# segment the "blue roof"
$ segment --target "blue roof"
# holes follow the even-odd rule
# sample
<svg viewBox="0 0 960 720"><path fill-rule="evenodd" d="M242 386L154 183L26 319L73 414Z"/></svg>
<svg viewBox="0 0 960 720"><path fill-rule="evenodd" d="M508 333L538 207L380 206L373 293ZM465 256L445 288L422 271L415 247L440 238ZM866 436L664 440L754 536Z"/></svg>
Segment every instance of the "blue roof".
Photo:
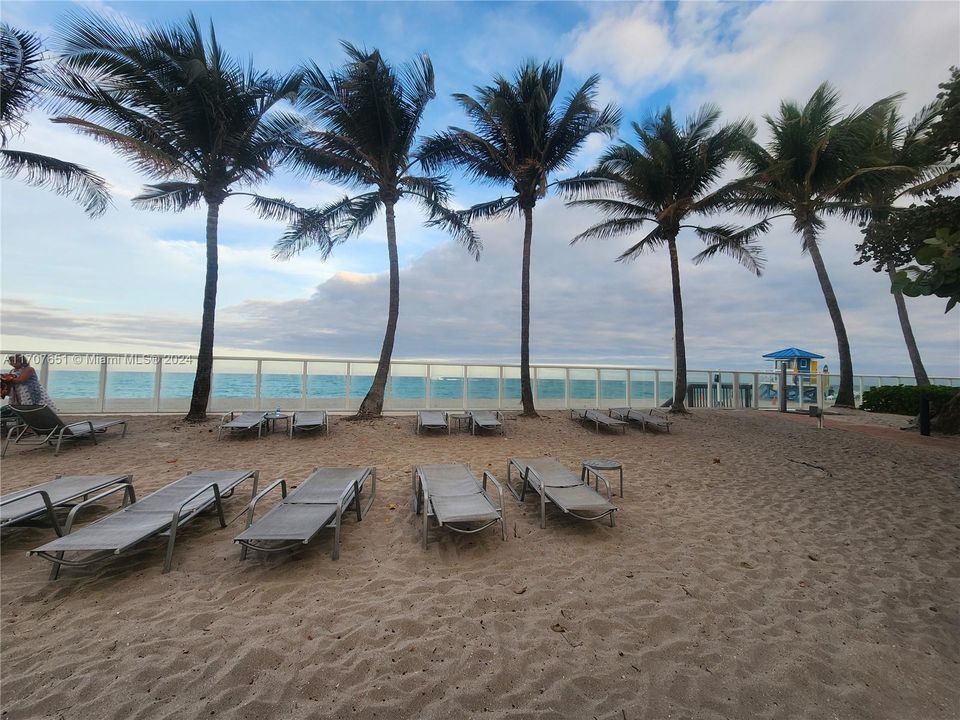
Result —
<svg viewBox="0 0 960 720"><path fill-rule="evenodd" d="M766 354L761 357L775 360L780 359L793 359L797 358L816 359L824 359L824 356L793 347Z"/></svg>

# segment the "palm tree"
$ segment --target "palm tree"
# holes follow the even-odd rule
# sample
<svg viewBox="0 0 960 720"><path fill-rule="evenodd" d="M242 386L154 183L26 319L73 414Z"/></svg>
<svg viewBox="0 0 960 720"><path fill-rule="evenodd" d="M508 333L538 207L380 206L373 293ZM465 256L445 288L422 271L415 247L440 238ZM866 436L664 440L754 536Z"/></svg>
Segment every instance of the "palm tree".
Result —
<svg viewBox="0 0 960 720"><path fill-rule="evenodd" d="M5 178L19 179L33 186L51 188L56 194L69 197L81 203L92 218L104 214L110 200L106 182L101 177L79 165L36 153L6 149L6 145L12 136L22 133L26 126L25 116L31 110L42 91L44 73L41 44L38 35L2 23L0 27L0 170Z"/></svg>
<svg viewBox="0 0 960 720"><path fill-rule="evenodd" d="M428 213L427 225L443 227L479 258L480 244L471 228L446 206L451 191L444 178L414 174L412 151L425 107L435 95L433 66L426 54L396 70L385 61L377 49L370 52L342 42L349 61L343 68L325 75L314 63L305 68L298 103L313 127L301 132L298 141L289 146L286 161L303 174L368 190L354 197L345 197L298 219L274 248L275 257L288 258L310 247L318 248L324 260L340 242L364 232L382 209L385 213L389 269L389 312L375 377L357 412L357 419L381 414L399 314L399 269L395 206L404 195L418 201Z"/></svg>
<svg viewBox="0 0 960 720"><path fill-rule="evenodd" d="M87 13L70 16L62 32L62 56L54 89L62 112L73 112L53 119L114 148L143 173L158 180L132 201L136 207L158 210L180 211L206 204L206 274L198 358L188 421L204 421L211 385L218 272L218 221L221 204L229 197L240 194L252 197L252 206L262 217L288 220L299 215L291 204L239 190L264 181L273 171L273 161L296 119L273 110L278 103L294 96L300 77L294 73L280 78L245 67L224 53L211 26L207 43L192 13L183 25L142 30Z"/></svg>
<svg viewBox="0 0 960 720"><path fill-rule="evenodd" d="M758 276L762 273L763 259L753 239L768 228L765 221L747 228L724 225L703 226L686 223L690 216L712 214L730 208L740 181L713 188L727 162L756 131L751 123L743 121L718 127L720 109L706 104L681 127L675 121L669 107L640 124L632 123L639 145L622 142L607 150L594 169L559 183L560 190L573 199L568 205L593 207L609 218L577 235L572 242L628 235L652 226L642 237L619 256L618 261L632 260L643 253L666 246L669 252L673 293L676 373L671 412L684 414L687 378L683 314L677 241L682 229L692 230L707 246L692 259L698 264L720 253L728 254Z"/></svg>
<svg viewBox="0 0 960 720"><path fill-rule="evenodd" d="M599 77L592 76L562 102L557 100L562 78L562 63L528 61L518 69L512 82L498 74L490 86L476 88L477 97L461 94L453 95L474 125L474 130L452 127L426 141L419 157L428 170L448 164L462 168L473 178L510 187L514 194L474 206L462 214L468 221L518 213L523 216L524 226L521 283L521 393L523 416L536 417L530 375L530 270L534 206L547 192L550 175L567 167L588 137L596 133L614 136L620 120L620 111L613 104L599 110L595 104Z"/></svg>
<svg viewBox="0 0 960 720"><path fill-rule="evenodd" d="M802 251L810 254L836 334L840 361L840 381L835 406L854 407L852 360L849 343L839 304L820 252L818 234L824 227L824 216L840 216L848 219L867 220L870 213L863 203L864 188L875 176L892 170L883 158L877 156L874 141L896 97L885 98L864 109L844 115L841 111L839 94L828 83L819 86L803 107L792 101L782 101L777 117L764 116L773 137L766 149L751 141L740 152L741 163L753 180L744 185L741 206L761 214L782 213L767 218L791 216L795 230L802 238Z"/></svg>

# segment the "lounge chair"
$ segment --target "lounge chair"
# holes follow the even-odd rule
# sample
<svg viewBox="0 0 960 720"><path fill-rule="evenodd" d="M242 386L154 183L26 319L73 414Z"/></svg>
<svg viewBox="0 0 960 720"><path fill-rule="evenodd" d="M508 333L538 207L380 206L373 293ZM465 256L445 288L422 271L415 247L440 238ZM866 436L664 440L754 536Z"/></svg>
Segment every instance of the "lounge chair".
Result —
<svg viewBox="0 0 960 720"><path fill-rule="evenodd" d="M454 531L464 533L476 533L496 523L500 523L501 539L506 540L504 519L503 488L490 471L483 471L482 486L476 479L468 467L462 464L433 464L416 466L413 479L413 494L416 513L423 515L422 541L425 550L428 540L429 517L434 516L439 527L445 526ZM494 504L492 496L487 492L487 479L497 487L499 498L499 505ZM464 523L485 523L478 527L470 528L464 527Z"/></svg>
<svg viewBox="0 0 960 720"><path fill-rule="evenodd" d="M437 411L422 410L417 412L417 426L416 431L418 435L423 430L440 430L445 431L449 434L450 430L447 416L445 412Z"/></svg>
<svg viewBox="0 0 960 720"><path fill-rule="evenodd" d="M323 410L316 411L299 411L294 413L289 426L289 434L292 439L296 431L301 431L322 430L325 435L329 435L329 426L327 412Z"/></svg>
<svg viewBox="0 0 960 720"><path fill-rule="evenodd" d="M571 417L576 419L583 424L594 424L597 434L603 428L625 433L628 422L616 419L597 410L571 410Z"/></svg>
<svg viewBox="0 0 960 720"><path fill-rule="evenodd" d="M225 471L199 471L191 473L111 515L35 549L29 553L53 562L50 580L57 579L61 565L76 567L88 565L110 556L118 555L152 537L159 535L169 536L162 573L169 573L178 529L210 507L215 507L221 527L226 526L223 513L222 500L231 496L241 483L249 479L253 481L252 495L256 495L259 473L254 470L229 470ZM87 552L94 553L75 560L63 560L64 552Z"/></svg>
<svg viewBox="0 0 960 720"><path fill-rule="evenodd" d="M246 508L247 528L233 540L242 545L241 560L246 558L248 548L262 552L278 552L305 545L312 541L322 529L333 524L335 533L332 560L339 559L342 514L353 502L359 522L372 506L376 491L376 473L373 467L359 468L318 468L291 493L287 494L286 480L281 479L274 482L255 497ZM278 485L281 489L282 500L254 523L254 514L257 503ZM365 508L361 507L360 496L367 478L372 478L372 489Z"/></svg>
<svg viewBox="0 0 960 720"><path fill-rule="evenodd" d="M498 411L481 410L483 411L469 411L471 430L471 434L475 434L478 430L482 431L486 430L497 431L502 435L504 434L504 425L502 413Z"/></svg>
<svg viewBox="0 0 960 720"><path fill-rule="evenodd" d="M76 516L81 508L94 503L118 491L124 491L123 506L136 501L131 475L114 475L110 476L58 476L53 480L18 491L0 497L0 528L41 516L46 515L58 536L69 534ZM73 505L62 529L55 513L55 509L69 506L78 499L82 499L81 503ZM111 486L115 486L105 492L98 492ZM94 493L100 493L91 498Z"/></svg>
<svg viewBox="0 0 960 720"><path fill-rule="evenodd" d="M256 430L258 439L262 437L263 431L267 423L267 413L263 411L241 412L232 411L223 415L221 419L221 423L218 427L218 441L221 439L224 429L230 433L244 433Z"/></svg>
<svg viewBox="0 0 960 720"><path fill-rule="evenodd" d="M652 409L647 413L628 407L623 408L611 408L608 413L615 418L627 421L636 424L645 432L648 426L649 427L662 432L670 432L670 427L672 423L662 411Z"/></svg>
<svg viewBox="0 0 960 720"><path fill-rule="evenodd" d="M579 476L567 468L554 458L540 457L531 459L511 458L508 464L507 487L520 503L524 502L527 487L540 495L540 527L545 528L545 507L547 502L551 502L565 513L584 520L598 520L608 516L611 527L615 525L614 514L618 508L612 504L609 481L599 473L595 473L598 480L602 480L606 488L606 498L595 490ZM512 479L512 469L518 470L522 482L520 493L515 489Z"/></svg>
<svg viewBox="0 0 960 720"><path fill-rule="evenodd" d="M120 437L126 436L127 420L85 420L68 423L64 422L53 409L45 405L9 405L11 411L20 418L22 424L11 428L7 434L0 456L4 455L10 443L31 445L56 444L55 455L59 454L62 443L88 438L97 443L96 435L105 432L108 428L120 425L124 426Z"/></svg>

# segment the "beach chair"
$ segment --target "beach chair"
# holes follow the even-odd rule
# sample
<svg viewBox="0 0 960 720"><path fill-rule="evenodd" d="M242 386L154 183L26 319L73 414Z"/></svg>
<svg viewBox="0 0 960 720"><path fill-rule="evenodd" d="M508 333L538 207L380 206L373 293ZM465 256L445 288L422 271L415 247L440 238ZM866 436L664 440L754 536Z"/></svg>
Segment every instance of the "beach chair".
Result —
<svg viewBox="0 0 960 720"><path fill-rule="evenodd" d="M55 455L59 454L62 443L88 438L97 443L96 435L104 432L109 428L120 425L124 426L120 437L124 437L127 429L127 421L118 419L108 420L83 420L70 423L64 422L53 409L45 405L9 405L12 412L20 418L22 424L11 428L7 433L4 444L0 452L0 456L4 456L11 440L16 444L35 445L56 444Z"/></svg>
<svg viewBox="0 0 960 720"><path fill-rule="evenodd" d="M416 513L423 516L422 538L423 548L427 549L429 520L432 515L440 528L444 526L459 533L476 533L499 522L502 540L506 541L504 517L503 488L490 471L483 471L482 485L476 479L468 467L462 464L432 464L416 466L413 479L413 496ZM486 491L488 479L497 487L499 504L494 504L492 496ZM465 527L465 523L484 523L478 527Z"/></svg>
<svg viewBox="0 0 960 720"><path fill-rule="evenodd" d="M613 417L636 424L645 432L648 427L663 432L670 432L670 427L672 422L663 411L652 409L647 413L628 407L626 408L611 408L608 413Z"/></svg>
<svg viewBox="0 0 960 720"><path fill-rule="evenodd" d="M571 409L571 417L578 420L582 424L593 424L598 434L602 428L625 433L628 422L616 419L597 410L577 410Z"/></svg>
<svg viewBox="0 0 960 720"><path fill-rule="evenodd" d="M483 411L468 411L470 418L471 434L476 434L477 431L496 431L503 435L504 433L504 425L502 413L498 411L481 410Z"/></svg>
<svg viewBox="0 0 960 720"><path fill-rule="evenodd" d="M323 410L316 411L299 411L294 413L289 426L289 434L292 439L296 431L303 431L322 430L325 435L329 435L329 425L327 412Z"/></svg>
<svg viewBox="0 0 960 720"><path fill-rule="evenodd" d="M245 559L248 549L264 552L279 552L309 544L326 527L333 525L334 533L333 560L339 559L342 513L354 504L358 522L362 520L372 505L376 492L376 473L373 467L359 468L317 468L288 496L286 481L282 479L276 481L251 500L246 509L247 525L245 530L233 540L241 545L241 560ZM278 485L281 489L282 500L259 519L254 521L256 504ZM368 477L372 479L371 493L365 507L361 507L361 493Z"/></svg>
<svg viewBox="0 0 960 720"><path fill-rule="evenodd" d="M612 528L615 524L614 514L618 509L613 503L609 481L599 473L593 473L606 486L606 498L589 486L589 479L585 480L564 466L555 458L540 457L531 459L511 458L508 464L507 486L516 499L522 504L528 487L540 495L540 527L545 528L545 507L547 502L551 502L564 512L582 520L592 521L608 517ZM515 468L519 472L522 485L518 493L512 480L512 472Z"/></svg>
<svg viewBox="0 0 960 720"><path fill-rule="evenodd" d="M266 417L267 413L263 411L240 412L232 411L223 415L221 419L221 423L218 427L218 441L221 439L224 429L229 433L247 433L256 430L258 439L262 437L263 431L268 421Z"/></svg>
<svg viewBox="0 0 960 720"><path fill-rule="evenodd" d="M108 516L31 551L30 555L36 555L53 563L50 580L57 579L61 565L76 567L88 565L111 556L119 555L154 536L167 536L167 546L162 573L169 573L178 530L201 513L212 507L216 509L221 527L226 527L221 500L230 497L243 481L252 480L252 496L256 495L259 473L254 470L195 471ZM64 552L87 552L93 554L65 561Z"/></svg>
<svg viewBox="0 0 960 720"><path fill-rule="evenodd" d="M446 412L438 411L422 410L417 412L417 423L416 432L420 434L422 430L437 430L446 431L449 435L450 429Z"/></svg>
<svg viewBox="0 0 960 720"><path fill-rule="evenodd" d="M54 479L20 491L16 491L0 497L0 528L41 516L46 515L59 537L69 533L79 510L119 491L124 493L123 506L136 501L131 475L75 476L58 476ZM58 520L55 509L72 507L62 528ZM101 493L106 487L111 489ZM77 504L73 502L77 500L83 500Z"/></svg>

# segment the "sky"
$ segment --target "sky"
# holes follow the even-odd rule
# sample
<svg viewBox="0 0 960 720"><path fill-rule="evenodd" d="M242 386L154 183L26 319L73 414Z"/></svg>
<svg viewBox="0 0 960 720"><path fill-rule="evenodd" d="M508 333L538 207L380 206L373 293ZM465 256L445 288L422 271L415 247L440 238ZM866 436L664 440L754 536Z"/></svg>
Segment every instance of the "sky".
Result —
<svg viewBox="0 0 960 720"><path fill-rule="evenodd" d="M763 128L762 115L775 113L781 99L805 100L825 79L836 86L850 109L903 91L902 112L908 116L933 99L950 66L960 63L960 5L955 2L572 3L106 2L3 2L3 21L38 33L54 49L58 25L72 11L82 7L144 25L182 20L191 11L205 24L212 20L224 49L266 70L287 71L309 58L325 69L343 64L342 40L381 50L389 62L401 63L425 51L435 66L437 96L423 119L423 135L468 122L450 96L487 83L498 73L509 76L525 58L563 60L565 93L595 73L601 76L600 100L622 106L621 139L632 139L629 125L669 105L682 117L708 101L721 105L725 120L751 117ZM85 164L112 185L113 207L92 221L71 201L8 179L0 187L0 342L5 350L50 351L196 352L204 277L204 210L164 213L136 210L129 204L146 179L107 149L36 112L25 132L7 145ZM285 228L257 218L238 197L221 208L217 354L368 359L378 355L387 312L387 254L383 217L324 262L311 250L287 262L271 259L271 248ZM661 251L624 264L613 260L638 237L568 244L598 218L549 194L534 210L531 352L533 363L598 363L667 368L671 365L673 312L667 255ZM401 201L397 213L401 274L400 317L394 358L516 363L519 358L521 221L514 217L477 224L484 249L479 263L439 230L425 228L417 206ZM689 368L761 370L762 354L793 345L819 353L838 369L836 340L811 261L785 218L762 238L767 268L759 279L725 256L696 267L689 261L699 250L697 237L681 236L679 245ZM861 231L847 222L830 220L820 245L845 318L857 374L911 375L887 276L853 264ZM940 298L907 299L922 356L931 376L960 376L960 309L945 316ZM342 195L344 189L279 171L257 191L311 206ZM498 197L506 191L452 176L457 207ZM591 167L610 140L595 136L559 178Z"/></svg>

